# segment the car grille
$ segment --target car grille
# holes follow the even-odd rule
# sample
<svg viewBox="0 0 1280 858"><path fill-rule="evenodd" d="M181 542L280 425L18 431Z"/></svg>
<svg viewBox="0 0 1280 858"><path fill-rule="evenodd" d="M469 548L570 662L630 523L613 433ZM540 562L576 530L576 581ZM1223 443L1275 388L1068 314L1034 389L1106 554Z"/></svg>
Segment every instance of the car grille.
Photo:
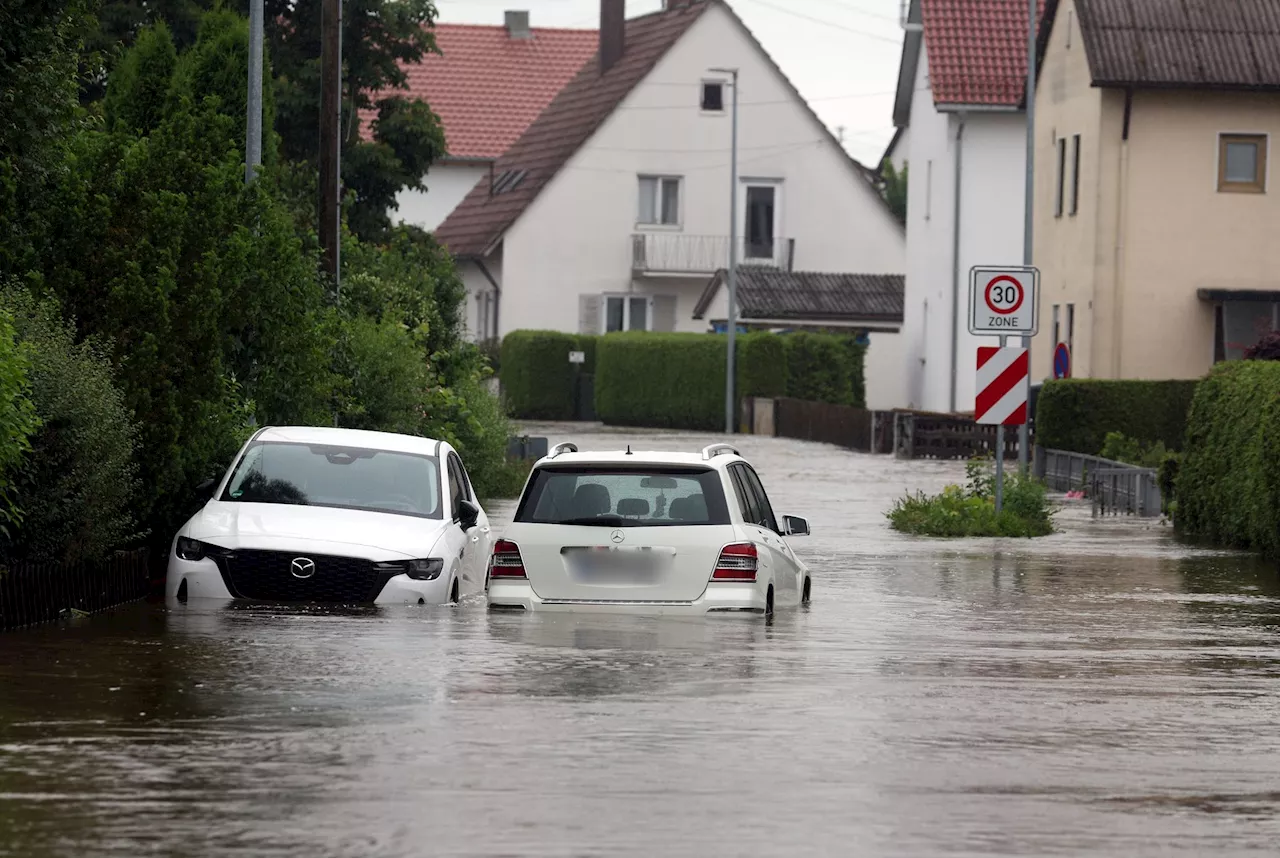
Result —
<svg viewBox="0 0 1280 858"><path fill-rule="evenodd" d="M216 558L225 583L232 594L239 598L268 601L337 604L372 603L395 572L378 570L371 560L357 558L258 550L236 550ZM314 563L315 571L309 578L297 578L292 571L293 560L306 558Z"/></svg>

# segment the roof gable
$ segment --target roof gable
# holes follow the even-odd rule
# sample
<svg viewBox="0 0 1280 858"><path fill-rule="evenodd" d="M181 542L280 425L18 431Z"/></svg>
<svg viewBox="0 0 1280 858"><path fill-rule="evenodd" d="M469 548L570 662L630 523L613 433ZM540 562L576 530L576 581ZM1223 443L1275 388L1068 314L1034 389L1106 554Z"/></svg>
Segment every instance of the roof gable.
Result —
<svg viewBox="0 0 1280 858"><path fill-rule="evenodd" d="M925 43L929 59L929 76L935 104L1018 108L1023 104L1027 73L1028 2L1024 0L921 0ZM1043 21L1046 0L1038 0L1038 13Z"/></svg>
<svg viewBox="0 0 1280 858"><path fill-rule="evenodd" d="M1274 0L1076 0L1078 19L1088 57L1094 85L1249 90L1280 90L1280 5ZM1057 14L1059 0L1052 0L1051 18ZM1047 40L1041 35L1041 54L1047 47Z"/></svg>
<svg viewBox="0 0 1280 858"><path fill-rule="evenodd" d="M454 255L473 256L484 254L529 206L545 186L707 8L708 2L698 2L627 20L623 57L611 68L601 74L598 53L585 64L493 166L495 177L509 171L526 171L523 179L506 193L491 194L489 180L481 180L436 230L436 236Z"/></svg>
<svg viewBox="0 0 1280 858"><path fill-rule="evenodd" d="M438 24L432 29L440 54L427 54L420 63L401 64L408 81L405 89L380 93L374 98L395 95L424 100L442 120L450 159L494 159L511 146L564 86L595 53L598 43L597 30L531 28L529 38L512 38L504 26ZM376 109L360 111L362 137L369 139Z"/></svg>

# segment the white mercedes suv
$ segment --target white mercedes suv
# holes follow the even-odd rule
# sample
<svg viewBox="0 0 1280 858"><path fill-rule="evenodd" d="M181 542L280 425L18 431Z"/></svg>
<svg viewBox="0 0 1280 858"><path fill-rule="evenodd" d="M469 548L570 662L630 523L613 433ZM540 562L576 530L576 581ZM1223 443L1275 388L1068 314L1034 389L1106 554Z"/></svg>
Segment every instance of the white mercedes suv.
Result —
<svg viewBox="0 0 1280 858"><path fill-rule="evenodd" d="M171 603L199 599L234 599L327 604L389 603L432 604L452 602L483 587L490 542L488 519L475 496L459 454L446 442L407 435L320 427L262 428L247 442L222 480L206 484L209 500L174 536L167 570L166 597Z"/></svg>
<svg viewBox="0 0 1280 858"><path fill-rule="evenodd" d="M811 570L794 554L785 537L809 534L806 520L789 516L777 519L755 469L728 444L711 445L699 454L642 452L579 452L574 444L560 444L534 466L509 529L495 543L488 570L487 587L490 609L623 611L668 614L697 614L744 611L764 614L808 601L811 588Z"/></svg>

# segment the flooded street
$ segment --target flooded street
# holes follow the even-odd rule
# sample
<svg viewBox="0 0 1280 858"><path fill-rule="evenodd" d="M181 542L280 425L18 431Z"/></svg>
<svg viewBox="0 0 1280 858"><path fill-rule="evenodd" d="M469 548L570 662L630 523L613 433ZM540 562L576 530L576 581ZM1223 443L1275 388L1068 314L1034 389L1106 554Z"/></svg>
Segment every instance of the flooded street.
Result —
<svg viewBox="0 0 1280 858"><path fill-rule="evenodd" d="M1216 855L1274 853L1280 832L1280 589L1275 568L1242 556L1186 549L1156 521L1090 521L1088 506L1074 505L1059 515L1060 534L1033 542L943 542L905 538L890 531L883 514L897 495L964 479L959 463L900 462L797 441L744 437L739 449L756 464L777 511L809 517L814 536L793 543L814 572L813 603L767 622L755 616L696 620L489 615L480 596L453 607L337 611L140 606L64 626L0 635L0 856L767 856ZM530 432L592 448L698 449L715 437L529 426ZM512 512L509 503L490 506L498 534Z"/></svg>

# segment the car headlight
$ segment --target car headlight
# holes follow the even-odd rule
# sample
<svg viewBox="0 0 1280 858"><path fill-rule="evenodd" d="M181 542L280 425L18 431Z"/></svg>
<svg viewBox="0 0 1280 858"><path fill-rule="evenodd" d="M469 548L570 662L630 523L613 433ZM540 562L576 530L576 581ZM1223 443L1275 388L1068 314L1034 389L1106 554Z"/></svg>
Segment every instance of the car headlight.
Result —
<svg viewBox="0 0 1280 858"><path fill-rule="evenodd" d="M405 575L414 580L429 581L438 579L443 571L444 565L444 560L440 558L431 558L406 561L383 562L376 565L379 571Z"/></svg>
<svg viewBox="0 0 1280 858"><path fill-rule="evenodd" d="M207 547L203 542L186 537L178 537L175 550L178 557L185 561L198 561L204 558L207 554Z"/></svg>

